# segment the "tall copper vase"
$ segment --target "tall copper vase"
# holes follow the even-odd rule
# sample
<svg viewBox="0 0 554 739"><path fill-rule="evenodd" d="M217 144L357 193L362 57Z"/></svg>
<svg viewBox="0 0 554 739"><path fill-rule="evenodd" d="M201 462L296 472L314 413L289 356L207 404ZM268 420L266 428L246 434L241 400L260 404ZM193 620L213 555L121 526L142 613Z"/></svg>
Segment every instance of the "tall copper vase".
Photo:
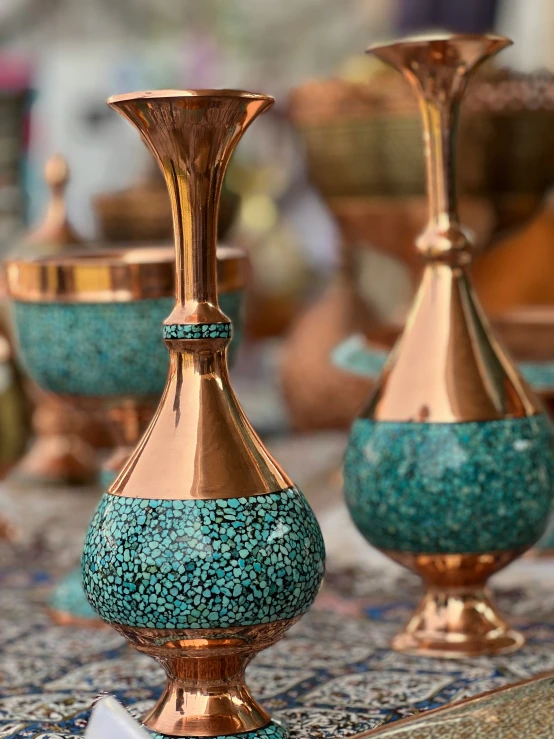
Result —
<svg viewBox="0 0 554 739"><path fill-rule="evenodd" d="M308 609L317 592L323 573L324 549L320 531L308 503L263 447L240 407L229 383L226 356L232 326L219 307L216 282L216 229L218 204L224 173L233 149L249 124L272 103L272 98L241 91L158 91L117 96L108 103L138 129L163 170L172 203L176 250L176 304L163 326L163 336L170 355L169 376L158 411L134 453L100 503L85 540L83 570L85 590L93 608L140 650L160 661L169 678L161 700L143 720L148 728L165 736L218 736L249 732L266 737L287 734L252 697L244 682L244 669L255 653L276 641Z"/></svg>
<svg viewBox="0 0 554 739"><path fill-rule="evenodd" d="M369 50L401 72L418 96L423 120L430 222L416 244L425 265L420 286L405 329L383 371L367 407L353 426L345 461L345 498L355 523L372 544L422 577L426 593L407 626L392 642L395 649L419 654L454 657L511 651L523 645L524 636L509 627L497 611L486 588L486 580L536 542L545 528L553 490L551 426L543 410L492 334L470 284L471 239L459 224L455 188L454 150L458 109L471 72L481 63L511 42L501 37L464 35L430 39L412 39Z"/></svg>

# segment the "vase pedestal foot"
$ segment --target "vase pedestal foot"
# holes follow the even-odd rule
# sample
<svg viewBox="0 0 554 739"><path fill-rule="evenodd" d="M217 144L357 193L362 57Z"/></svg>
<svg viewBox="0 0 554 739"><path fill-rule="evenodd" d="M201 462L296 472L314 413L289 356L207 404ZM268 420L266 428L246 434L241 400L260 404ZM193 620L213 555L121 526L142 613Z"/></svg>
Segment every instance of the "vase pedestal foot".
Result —
<svg viewBox="0 0 554 739"><path fill-rule="evenodd" d="M247 665L257 652L277 641L296 619L265 624L208 629L156 629L113 624L138 650L155 658L165 670L168 679L165 689L157 703L142 720L144 726L155 735L174 737L219 737L238 734L243 736L283 738L289 734L280 724L271 722L269 714L254 699L245 683L244 674Z"/></svg>
<svg viewBox="0 0 554 739"><path fill-rule="evenodd" d="M392 641L392 648L401 652L422 656L445 658L459 658L510 653L522 647L525 642L525 637L517 631L509 627L492 602L486 588L455 588L447 590L433 588L426 591L415 612L403 631L396 635Z"/></svg>

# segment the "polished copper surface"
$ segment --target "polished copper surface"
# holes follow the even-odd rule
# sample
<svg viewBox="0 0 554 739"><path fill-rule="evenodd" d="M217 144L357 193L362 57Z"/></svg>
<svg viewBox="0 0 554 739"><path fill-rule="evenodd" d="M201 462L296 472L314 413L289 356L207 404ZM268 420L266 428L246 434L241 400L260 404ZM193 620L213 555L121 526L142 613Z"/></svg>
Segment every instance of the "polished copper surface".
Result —
<svg viewBox="0 0 554 739"><path fill-rule="evenodd" d="M190 498L210 499L261 495L289 487L292 483L267 452L246 418L230 386L226 360L227 339L193 340L168 339L166 343L170 352L169 376L160 405L152 422L130 460L110 489L110 493L137 498L185 499ZM218 305L215 268L217 208L224 173L235 146L249 124L273 102L270 97L234 91L160 91L129 94L110 98L109 104L136 126L161 167L169 190L175 227L176 261L176 305L165 324L219 323L227 321Z"/></svg>
<svg viewBox="0 0 554 739"><path fill-rule="evenodd" d="M519 632L510 628L491 601L485 584L489 577L521 555L523 549L479 554L418 554L385 550L386 555L419 575L424 581L425 593L410 620L403 630L393 638L392 647L398 651L424 656L452 658L514 652L524 644L526 638Z"/></svg>
<svg viewBox="0 0 554 739"><path fill-rule="evenodd" d="M251 731L269 724L270 716L254 699L245 684L244 672L247 665L256 654L279 640L296 619L288 619L267 624L213 629L168 630L131 627L114 624L115 628L126 637L135 648L155 658L166 671L168 682L161 699L143 721L148 729L172 736L217 736Z"/></svg>
<svg viewBox="0 0 554 739"><path fill-rule="evenodd" d="M6 264L8 291L12 299L28 302L125 302L169 296L173 295L175 282L175 253L173 247L154 246L150 247L76 250L34 259L10 259ZM248 259L243 249L221 246L217 248L217 281L220 290L228 292L245 288L248 269Z"/></svg>
<svg viewBox="0 0 554 739"><path fill-rule="evenodd" d="M177 323L217 322L222 320L217 304L216 267L217 218L224 173L233 150L250 123L274 102L271 97L232 90L161 90L112 96L108 101L109 105L135 125L163 171L171 200L176 250L176 307L165 324Z"/></svg>
<svg viewBox="0 0 554 739"><path fill-rule="evenodd" d="M470 284L471 240L459 223L455 185L455 133L459 106L470 75L483 61L511 43L508 39L495 36L454 35L438 38L409 39L385 46L372 47L369 51L401 72L411 85L418 99L423 121L429 207L429 222L416 244L425 265L422 280L404 333L398 343L363 416L374 420L448 423L492 420L533 415L542 411L540 405L509 360L507 354L495 339Z"/></svg>

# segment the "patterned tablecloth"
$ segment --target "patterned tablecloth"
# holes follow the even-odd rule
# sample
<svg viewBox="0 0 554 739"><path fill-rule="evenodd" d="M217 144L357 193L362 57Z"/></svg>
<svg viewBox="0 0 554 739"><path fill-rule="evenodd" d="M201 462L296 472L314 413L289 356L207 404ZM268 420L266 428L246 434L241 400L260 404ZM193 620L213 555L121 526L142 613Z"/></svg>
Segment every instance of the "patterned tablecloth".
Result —
<svg viewBox="0 0 554 739"><path fill-rule="evenodd" d="M408 615L419 593L417 580L368 557L363 566L349 566L336 554L341 547L329 536L330 571L315 608L294 627L283 641L259 655L249 669L248 681L254 693L278 717L288 722L295 737L318 739L346 737L388 721L486 691L554 668L554 596L549 587L526 575L500 580L499 603L525 631L529 642L519 653L506 657L469 659L462 661L421 659L395 654L386 647L390 637ZM99 694L112 693L137 717L144 713L162 691L164 672L149 658L134 651L112 629L76 629L51 625L45 607L50 590L60 573L74 562L83 526L98 493L94 491L58 493L18 492L19 522L35 522L16 548L0 545L0 739L68 739L82 736L92 704ZM343 514L337 508L330 518L336 522ZM320 511L324 532L330 520ZM337 541L349 541L349 532L343 532ZM60 520L73 522L71 527L60 527Z"/></svg>

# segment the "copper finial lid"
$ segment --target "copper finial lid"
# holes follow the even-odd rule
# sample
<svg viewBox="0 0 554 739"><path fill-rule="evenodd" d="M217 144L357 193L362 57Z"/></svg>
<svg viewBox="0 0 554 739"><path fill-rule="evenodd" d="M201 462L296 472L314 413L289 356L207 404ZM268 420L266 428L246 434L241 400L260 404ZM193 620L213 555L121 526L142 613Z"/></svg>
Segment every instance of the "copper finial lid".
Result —
<svg viewBox="0 0 554 739"><path fill-rule="evenodd" d="M32 245L34 254L47 254L59 251L64 247L80 244L82 240L70 223L67 215L66 196L66 190L70 175L69 169L66 159L60 154L55 154L47 160L44 170L44 177L50 192L50 198L44 219L41 224L26 237L24 243L24 252L28 245Z"/></svg>

